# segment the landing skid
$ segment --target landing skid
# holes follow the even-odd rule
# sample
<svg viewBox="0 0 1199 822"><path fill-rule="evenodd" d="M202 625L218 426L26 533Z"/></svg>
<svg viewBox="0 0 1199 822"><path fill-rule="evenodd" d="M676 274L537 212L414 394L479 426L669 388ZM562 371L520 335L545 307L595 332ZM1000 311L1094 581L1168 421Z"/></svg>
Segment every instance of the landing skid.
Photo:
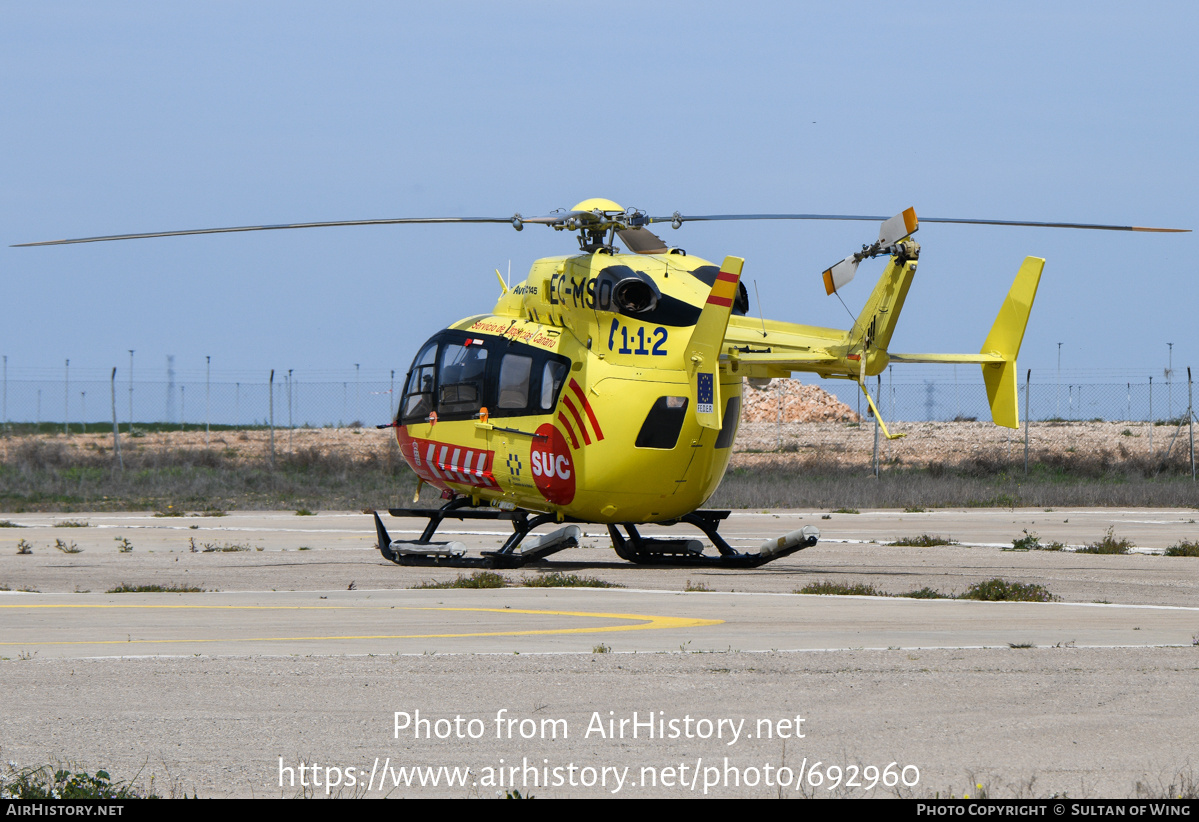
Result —
<svg viewBox="0 0 1199 822"><path fill-rule="evenodd" d="M399 565L474 568L518 568L579 544L582 533L578 520L566 518L567 525L547 535L529 535L532 530L542 525L560 521L555 514L531 512L523 509L467 508L469 497L453 499L440 509L388 509L391 516L425 518L430 521L417 540L392 540L377 512L374 516L379 550L384 558ZM699 510L676 519L655 524L667 526L685 523L700 529L718 551L718 555L705 555L703 542L693 539L668 539L642 536L634 523L607 524L614 549L621 558L639 564L664 566L754 568L816 544L820 532L810 526L764 542L757 553L736 552L718 533L719 525L731 512ZM432 537L445 519L506 520L512 523L513 533L499 550L482 552L482 556L466 556L466 545L457 541L434 542Z"/></svg>

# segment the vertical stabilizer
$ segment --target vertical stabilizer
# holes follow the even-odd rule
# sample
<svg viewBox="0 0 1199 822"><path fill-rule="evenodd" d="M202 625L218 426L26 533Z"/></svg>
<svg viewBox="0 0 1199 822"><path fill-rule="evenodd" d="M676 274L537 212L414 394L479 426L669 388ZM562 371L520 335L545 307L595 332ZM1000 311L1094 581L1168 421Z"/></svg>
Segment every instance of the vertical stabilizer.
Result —
<svg viewBox="0 0 1199 822"><path fill-rule="evenodd" d="M721 430L723 410L720 393L719 359L732 308L738 293L738 287L744 259L730 256L725 259L687 345L684 364L688 371L690 379L691 397L697 420L702 427Z"/></svg>
<svg viewBox="0 0 1199 822"><path fill-rule="evenodd" d="M1002 357L1002 362L983 363L982 369L990 406L995 424L1011 428L1019 428L1017 376L1017 359L1045 260L1037 257L1026 257L989 333L979 353Z"/></svg>

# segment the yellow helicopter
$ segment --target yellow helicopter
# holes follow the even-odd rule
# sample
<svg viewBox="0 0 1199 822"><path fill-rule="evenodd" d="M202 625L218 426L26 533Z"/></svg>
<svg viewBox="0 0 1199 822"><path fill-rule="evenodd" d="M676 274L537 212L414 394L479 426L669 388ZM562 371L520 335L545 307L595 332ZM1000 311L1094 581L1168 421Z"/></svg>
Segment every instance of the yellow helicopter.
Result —
<svg viewBox="0 0 1199 822"><path fill-rule="evenodd" d="M719 524L730 512L702 510L725 474L739 422L743 379L758 384L799 371L858 382L886 437L892 438L864 383L892 363L975 363L981 366L994 423L1018 428L1016 361L1045 260L1026 257L978 354L900 354L887 350L919 261L914 208L889 218L848 215L793 214L652 216L605 199L588 199L568 210L532 218L414 218L257 226L121 235L25 244L40 245L256 230L396 223L509 223L518 230L537 224L578 234L579 254L536 260L525 280L510 288L498 271L501 295L492 313L466 318L433 335L418 351L404 384L393 426L403 457L423 483L439 488L446 503L440 508L390 509L391 515L429 519L418 540L392 540L377 512L374 516L380 553L397 564L466 567L518 567L579 543L581 522L606 525L618 556L640 563L755 567L815 544L820 534L811 526L768 540L755 552L737 552L718 534ZM729 255L719 266L667 245L647 228L652 224L761 219L881 221L878 239L822 272L826 292L832 295L852 280L861 261L882 255L889 258L878 283L848 331L749 316L748 292L741 278L743 259ZM501 548L472 558L461 543L432 540L444 519L510 520L514 531ZM689 524L703 531L718 553L709 555L700 540L651 538L638 533L638 524ZM925 222L1039 226L1139 231L1178 231L1146 227L935 218ZM531 535L532 530L552 522L563 525L548 535Z"/></svg>

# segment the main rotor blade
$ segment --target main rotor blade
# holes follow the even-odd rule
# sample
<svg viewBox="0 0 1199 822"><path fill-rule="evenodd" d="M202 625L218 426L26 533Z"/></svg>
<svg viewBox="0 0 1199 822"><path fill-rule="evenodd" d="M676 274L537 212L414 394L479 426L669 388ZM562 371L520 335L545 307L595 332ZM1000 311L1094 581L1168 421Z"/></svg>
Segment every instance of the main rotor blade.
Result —
<svg viewBox="0 0 1199 822"><path fill-rule="evenodd" d="M501 223L514 224L522 219L518 217L488 218L404 218L302 223L215 228L102 236L16 244L10 247L29 247L162 237L258 231L349 226L405 224L467 223ZM530 218L527 222L544 222L543 218Z"/></svg>
<svg viewBox="0 0 1199 822"><path fill-rule="evenodd" d="M887 221L890 217L871 215L793 214L737 214L715 215L676 215L647 218L650 223L681 223L695 221L781 220L860 221ZM1058 222L1023 221L949 218L930 218L921 216L920 223L947 223L987 225L1066 228L1102 230L1177 233L1189 233L1191 229L1165 228Z"/></svg>
<svg viewBox="0 0 1199 822"><path fill-rule="evenodd" d="M1086 229L1120 231L1173 233L1190 233L1192 229L1165 228L1137 226L1125 226L1055 222L1017 221L941 218L932 218L920 217L921 222L992 225Z"/></svg>

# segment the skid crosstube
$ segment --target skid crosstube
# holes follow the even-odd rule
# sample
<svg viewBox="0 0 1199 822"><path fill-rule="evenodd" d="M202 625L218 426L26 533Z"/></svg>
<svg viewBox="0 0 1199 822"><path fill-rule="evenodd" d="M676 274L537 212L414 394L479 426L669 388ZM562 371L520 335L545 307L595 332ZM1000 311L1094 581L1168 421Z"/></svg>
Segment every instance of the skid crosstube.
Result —
<svg viewBox="0 0 1199 822"><path fill-rule="evenodd" d="M400 565L472 568L517 568L541 560L558 551L577 546L582 533L576 524L585 521L522 509L468 508L470 498L453 499L439 509L388 509L391 516L425 518L430 521L417 540L392 540L377 512L373 512L378 540L378 549L385 559ZM703 554L704 546L699 540L647 537L640 534L635 523L606 524L615 551L621 558L639 564L665 566L754 568L816 544L820 533L809 527L763 543L758 553L736 552L718 533L719 523L729 516L730 511L696 510L678 519L656 523L665 526L687 523L701 530L719 552L716 556ZM514 531L499 550L482 552L482 556L466 556L463 543L431 541L439 526L445 519L511 521ZM546 537L534 536L534 543L523 549L521 545L534 528L557 522L571 523Z"/></svg>

